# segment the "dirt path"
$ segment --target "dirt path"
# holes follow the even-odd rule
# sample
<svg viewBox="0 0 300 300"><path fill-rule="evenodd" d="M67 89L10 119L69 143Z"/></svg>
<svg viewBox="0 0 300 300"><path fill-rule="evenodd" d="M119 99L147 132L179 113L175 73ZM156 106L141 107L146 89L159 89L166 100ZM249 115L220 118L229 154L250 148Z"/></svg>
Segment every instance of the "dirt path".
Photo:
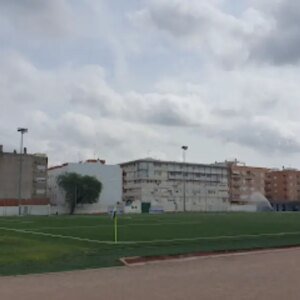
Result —
<svg viewBox="0 0 300 300"><path fill-rule="evenodd" d="M166 262L144 266L94 270L52 274L11 277L0 277L0 300L44 300L53 299L57 300L68 299L72 300L117 299L139 300L156 299L201 299L226 300L261 299L265 300L300 299L300 249L289 249L280 251L237 256L215 257L177 262Z"/></svg>

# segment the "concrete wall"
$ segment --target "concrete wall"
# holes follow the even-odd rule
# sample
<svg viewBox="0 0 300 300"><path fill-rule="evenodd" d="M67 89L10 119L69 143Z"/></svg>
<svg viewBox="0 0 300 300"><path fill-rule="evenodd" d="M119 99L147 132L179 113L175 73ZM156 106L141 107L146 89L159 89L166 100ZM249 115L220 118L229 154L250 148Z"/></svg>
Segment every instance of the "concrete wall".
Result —
<svg viewBox="0 0 300 300"><path fill-rule="evenodd" d="M23 206L21 207L21 211L22 215L30 215L34 216L35 215L40 216L45 215L45 216L50 214L51 210L51 209L50 205L35 205L29 206L31 205L27 206ZM0 206L0 216L18 216L19 214L19 207L17 206Z"/></svg>
<svg viewBox="0 0 300 300"><path fill-rule="evenodd" d="M257 210L257 206L252 204L242 205L237 205L234 204L230 205L230 211L233 212L256 212Z"/></svg>
<svg viewBox="0 0 300 300"><path fill-rule="evenodd" d="M139 201L135 201L129 205L124 206L124 212L127 213L141 213L141 202Z"/></svg>
<svg viewBox="0 0 300 300"><path fill-rule="evenodd" d="M39 216L43 215L46 216L51 214L51 209L50 205L44 205L36 206L35 205L31 206L23 207L23 213L24 215Z"/></svg>
<svg viewBox="0 0 300 300"><path fill-rule="evenodd" d="M0 199L14 199L18 198L18 188L19 172L20 156L16 154L8 153L0 153ZM23 156L22 188L22 196L25 198L31 198L32 193L33 189L33 174L32 169L33 161L32 156L27 156Z"/></svg>
<svg viewBox="0 0 300 300"><path fill-rule="evenodd" d="M47 157L43 156L24 154L22 160L22 179L21 198L23 199L46 198L47 186ZM0 199L17 199L18 197L19 178L20 156L19 154L11 153L6 153L0 152Z"/></svg>
<svg viewBox="0 0 300 300"><path fill-rule="evenodd" d="M0 216L15 216L19 215L19 208L15 206L9 206L7 207L0 207Z"/></svg>
<svg viewBox="0 0 300 300"><path fill-rule="evenodd" d="M70 163L62 167L51 170L48 173L48 190L51 204L56 205L52 210L60 214L69 213L69 207L65 200L65 195L63 190L58 187L57 182L57 177L61 174L74 172L83 175L95 176L102 184L102 192L97 202L93 204L88 204L78 205L75 212L80 214L89 213L107 213L108 207L122 201L122 171L119 165L104 165L99 162L86 162L84 163Z"/></svg>

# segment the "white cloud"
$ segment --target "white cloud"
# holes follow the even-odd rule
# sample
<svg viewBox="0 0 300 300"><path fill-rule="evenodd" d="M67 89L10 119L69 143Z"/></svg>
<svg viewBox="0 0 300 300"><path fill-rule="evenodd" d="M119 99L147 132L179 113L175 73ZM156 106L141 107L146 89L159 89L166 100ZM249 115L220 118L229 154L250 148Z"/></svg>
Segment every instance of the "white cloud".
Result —
<svg viewBox="0 0 300 300"><path fill-rule="evenodd" d="M266 69L255 78L255 68L242 71L229 71L211 70L210 75L203 84L186 84L172 92L173 85L164 86L165 91L158 90L154 93L139 93L134 91L122 94L110 87L106 80L103 69L97 66L69 67L53 70L43 71L38 69L21 56L13 55L2 59L1 68L1 91L6 98L1 98L5 109L0 112L1 119L5 124L5 129L11 132L16 127L24 124L30 128L29 140L33 148L49 153L51 162L91 155L99 149L114 161L123 161L126 157L131 158L154 148L167 148L176 143L179 136L192 141L199 135L205 138L211 138L252 148L262 152L296 153L300 148L300 141L297 137L300 131L300 125L297 114L290 114L287 121L287 115L294 105L293 97L298 91L297 81L291 79L297 70L293 69L275 76L275 70ZM18 80L15 82L11 79L13 73ZM182 133L185 127L187 134ZM268 77L271 71L273 77ZM12 138L9 144L13 144Z"/></svg>
<svg viewBox="0 0 300 300"><path fill-rule="evenodd" d="M262 21L258 12L252 9L244 14L241 19L222 11L218 5L218 1L214 2L201 0L186 1L174 0L155 1L150 2L151 4L144 8L131 14L130 18L132 22L138 26L143 26L144 31L151 26L158 30L167 34L180 42L180 46L194 52L201 52L203 56L213 55L215 59L227 66L239 62L244 62L249 56L246 40L250 38Z"/></svg>
<svg viewBox="0 0 300 300"><path fill-rule="evenodd" d="M0 31L2 42L0 64L0 140L8 149L17 148L19 138L15 127L27 126L30 131L25 140L29 150L49 153L50 163L82 159L96 155L113 162L153 155L175 160L180 157L180 145L189 144L192 159L198 161L212 161L241 155L243 159L281 165L286 160L297 163L296 155L300 148L300 123L298 119L299 104L298 67L289 64L298 61L298 45L285 38L291 34L295 36L291 39L296 41L297 21L296 6L289 0L265 1L269 6L269 10L254 0L248 2L239 13L233 14L224 9L233 1L201 1L157 0L122 4L86 1L78 5L68 1L56 1L41 4L33 0L27 0L28 6L1 0L0 5L5 13ZM282 41L286 41L290 55L283 57L281 51ZM36 48L26 47L28 41L35 41L40 45ZM268 49L269 58L264 51L269 40L275 49ZM54 37L60 39L59 47L51 42ZM53 59L52 50L57 46L57 59ZM15 42L10 44L10 34Z"/></svg>

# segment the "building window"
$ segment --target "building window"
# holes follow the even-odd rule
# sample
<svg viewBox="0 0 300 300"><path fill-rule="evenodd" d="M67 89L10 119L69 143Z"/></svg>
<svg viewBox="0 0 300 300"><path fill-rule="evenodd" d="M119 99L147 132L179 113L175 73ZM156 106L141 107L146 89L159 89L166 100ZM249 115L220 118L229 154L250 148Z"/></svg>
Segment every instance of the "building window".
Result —
<svg viewBox="0 0 300 300"><path fill-rule="evenodd" d="M40 171L46 171L46 166L44 165L37 165L37 167L36 168Z"/></svg>
<svg viewBox="0 0 300 300"><path fill-rule="evenodd" d="M46 178L44 177L36 177L35 180L35 182L39 182L38 183L42 182L46 182Z"/></svg>
<svg viewBox="0 0 300 300"><path fill-rule="evenodd" d="M46 190L44 189L37 189L36 192L37 195L42 195L46 193Z"/></svg>

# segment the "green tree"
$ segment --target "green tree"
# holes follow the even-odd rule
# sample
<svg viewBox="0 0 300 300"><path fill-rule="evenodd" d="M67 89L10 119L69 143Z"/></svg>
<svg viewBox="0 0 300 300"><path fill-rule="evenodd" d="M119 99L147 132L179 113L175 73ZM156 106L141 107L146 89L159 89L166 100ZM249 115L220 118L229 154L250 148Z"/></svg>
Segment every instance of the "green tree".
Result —
<svg viewBox="0 0 300 300"><path fill-rule="evenodd" d="M65 197L66 201L70 206L70 214L73 214L76 208L77 204L90 203L96 203L102 190L102 183L94 177L85 175L85 176L75 173L65 173L58 176L57 181L58 185L65 191Z"/></svg>

